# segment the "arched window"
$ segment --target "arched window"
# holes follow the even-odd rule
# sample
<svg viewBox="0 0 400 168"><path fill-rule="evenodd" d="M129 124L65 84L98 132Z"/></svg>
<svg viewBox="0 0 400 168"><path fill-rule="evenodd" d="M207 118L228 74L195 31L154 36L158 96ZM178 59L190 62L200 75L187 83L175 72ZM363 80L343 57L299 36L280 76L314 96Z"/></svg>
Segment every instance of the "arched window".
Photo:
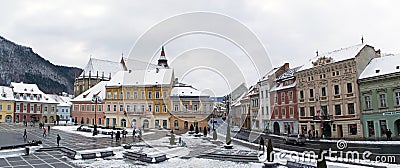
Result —
<svg viewBox="0 0 400 168"><path fill-rule="evenodd" d="M184 123L184 129L188 129L188 122L186 120Z"/></svg>
<svg viewBox="0 0 400 168"><path fill-rule="evenodd" d="M86 124L89 124L89 118L87 116L86 120Z"/></svg>
<svg viewBox="0 0 400 168"><path fill-rule="evenodd" d="M126 127L126 120L125 119L121 119L121 127Z"/></svg>

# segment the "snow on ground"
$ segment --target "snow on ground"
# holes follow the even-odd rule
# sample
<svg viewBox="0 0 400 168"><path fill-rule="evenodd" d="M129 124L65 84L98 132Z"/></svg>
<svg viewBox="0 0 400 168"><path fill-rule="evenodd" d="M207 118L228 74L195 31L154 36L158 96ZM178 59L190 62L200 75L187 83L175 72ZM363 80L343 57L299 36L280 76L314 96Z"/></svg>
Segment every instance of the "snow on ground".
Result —
<svg viewBox="0 0 400 168"><path fill-rule="evenodd" d="M20 156L25 154L25 148L17 148L17 149L1 150L0 151L0 158L4 158ZM37 150L43 147L41 146L31 146L30 145L29 150L30 148L29 153L33 153Z"/></svg>
<svg viewBox="0 0 400 168"><path fill-rule="evenodd" d="M61 130L66 132L78 134L86 137L109 137L112 135L105 135L100 133L103 131L109 132L114 131L114 137L115 135L115 134L118 130L107 129L98 128L99 134L95 136L93 136L93 133L91 132L76 131L79 126L54 126L50 128L52 129L56 129ZM133 129L131 128L127 128L126 131L128 132L127 136L132 136ZM143 137L145 135L153 134L156 132L144 131L146 132L142 133ZM87 126L83 126L82 128L88 128ZM121 132L123 130L119 130ZM94 128L89 128L92 129ZM121 136L122 138L122 133Z"/></svg>

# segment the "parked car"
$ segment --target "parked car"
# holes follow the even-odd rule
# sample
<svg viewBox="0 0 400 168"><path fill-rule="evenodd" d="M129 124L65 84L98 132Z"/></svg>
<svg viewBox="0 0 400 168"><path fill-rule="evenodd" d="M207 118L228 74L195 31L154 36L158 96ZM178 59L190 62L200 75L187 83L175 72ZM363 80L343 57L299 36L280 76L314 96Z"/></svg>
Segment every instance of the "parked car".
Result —
<svg viewBox="0 0 400 168"><path fill-rule="evenodd" d="M295 145L300 144L305 144L306 138L303 134L291 134L287 135L284 139L284 141L287 145L288 143L297 144Z"/></svg>
<svg viewBox="0 0 400 168"><path fill-rule="evenodd" d="M239 132L240 130L241 129L237 126L234 126L232 129L233 132Z"/></svg>

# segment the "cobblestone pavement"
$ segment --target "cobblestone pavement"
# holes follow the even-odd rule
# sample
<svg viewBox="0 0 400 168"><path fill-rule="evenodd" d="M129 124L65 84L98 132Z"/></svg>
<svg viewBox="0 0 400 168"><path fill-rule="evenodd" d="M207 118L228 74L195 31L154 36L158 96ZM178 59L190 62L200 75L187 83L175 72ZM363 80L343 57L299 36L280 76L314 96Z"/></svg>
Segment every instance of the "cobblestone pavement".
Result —
<svg viewBox="0 0 400 168"><path fill-rule="evenodd" d="M0 146L6 146L26 143L23 137L24 128L27 130L27 141L34 140L40 140L44 143L41 145L45 148L57 146L56 142L57 134L61 136L60 146L66 147L76 151L98 149L110 147L115 147L134 142L132 136L130 136L123 138L118 142L110 137L87 137L77 134L71 133L64 131L50 128L50 131L47 132L47 136L43 137L43 130L38 127L26 127L20 124L0 124ZM58 151L44 151L42 152L35 152L28 156L20 156L16 157L0 158L0 167L72 167L76 166L61 158L66 154ZM168 131L164 130L151 130L155 134L147 134L143 135L143 140L152 140L165 137Z"/></svg>

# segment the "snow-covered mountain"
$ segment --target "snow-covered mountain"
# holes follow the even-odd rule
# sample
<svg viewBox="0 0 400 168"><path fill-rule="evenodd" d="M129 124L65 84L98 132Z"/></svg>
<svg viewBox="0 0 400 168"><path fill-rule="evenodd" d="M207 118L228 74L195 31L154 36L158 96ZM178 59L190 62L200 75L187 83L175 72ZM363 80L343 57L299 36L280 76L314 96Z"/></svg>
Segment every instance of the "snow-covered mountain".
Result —
<svg viewBox="0 0 400 168"><path fill-rule="evenodd" d="M73 88L75 75L78 76L83 70L78 68L73 67L69 67L54 65L47 60L43 59L40 55L36 54L30 47L22 46L8 40L0 36L0 85L9 85L13 82L36 83L40 89L47 93L56 93L67 92L71 94L73 93Z"/></svg>

